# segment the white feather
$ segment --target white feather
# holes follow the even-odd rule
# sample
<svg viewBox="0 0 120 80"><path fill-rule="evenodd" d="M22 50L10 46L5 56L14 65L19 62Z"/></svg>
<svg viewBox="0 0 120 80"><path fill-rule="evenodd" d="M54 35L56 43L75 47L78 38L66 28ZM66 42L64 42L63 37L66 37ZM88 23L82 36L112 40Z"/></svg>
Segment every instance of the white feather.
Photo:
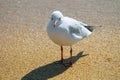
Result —
<svg viewBox="0 0 120 80"><path fill-rule="evenodd" d="M57 11L56 11L52 13L53 20L50 21L48 25L47 30L48 35L53 42L61 46L70 46L74 44L75 43L76 43L81 40L85 37L86 37L92 33L87 29L88 28L83 27L88 25L84 23L68 17L64 17L61 12ZM55 28L53 25L53 21L59 19L57 18L61 18L61 20L57 22L57 24Z"/></svg>

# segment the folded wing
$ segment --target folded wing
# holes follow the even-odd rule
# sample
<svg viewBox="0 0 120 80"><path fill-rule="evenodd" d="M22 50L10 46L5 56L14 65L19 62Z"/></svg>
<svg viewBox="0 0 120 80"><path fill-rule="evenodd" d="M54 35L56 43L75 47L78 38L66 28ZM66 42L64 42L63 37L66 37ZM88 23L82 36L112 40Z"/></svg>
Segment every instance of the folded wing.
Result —
<svg viewBox="0 0 120 80"><path fill-rule="evenodd" d="M69 31L71 35L71 38L77 41L78 41L84 38L85 37L86 37L91 34L91 30L90 32L85 26L86 26L88 25L81 22L76 21L69 26Z"/></svg>

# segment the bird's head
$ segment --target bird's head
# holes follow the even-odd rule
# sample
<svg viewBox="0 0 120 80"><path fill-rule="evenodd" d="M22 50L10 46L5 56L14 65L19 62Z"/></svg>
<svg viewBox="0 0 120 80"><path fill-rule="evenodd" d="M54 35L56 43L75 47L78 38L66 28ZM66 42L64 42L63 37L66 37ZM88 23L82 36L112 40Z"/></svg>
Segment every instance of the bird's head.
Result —
<svg viewBox="0 0 120 80"><path fill-rule="evenodd" d="M62 13L59 11L54 11L51 16L51 20L54 27L56 27L57 24L60 23L63 17Z"/></svg>

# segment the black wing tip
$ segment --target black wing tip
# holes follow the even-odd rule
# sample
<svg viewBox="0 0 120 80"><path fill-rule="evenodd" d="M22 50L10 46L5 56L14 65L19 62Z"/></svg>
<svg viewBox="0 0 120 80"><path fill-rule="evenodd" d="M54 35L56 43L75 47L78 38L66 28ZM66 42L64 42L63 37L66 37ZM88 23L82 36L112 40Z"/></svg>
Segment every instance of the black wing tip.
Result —
<svg viewBox="0 0 120 80"><path fill-rule="evenodd" d="M95 31L94 30L93 26L84 26L91 32Z"/></svg>

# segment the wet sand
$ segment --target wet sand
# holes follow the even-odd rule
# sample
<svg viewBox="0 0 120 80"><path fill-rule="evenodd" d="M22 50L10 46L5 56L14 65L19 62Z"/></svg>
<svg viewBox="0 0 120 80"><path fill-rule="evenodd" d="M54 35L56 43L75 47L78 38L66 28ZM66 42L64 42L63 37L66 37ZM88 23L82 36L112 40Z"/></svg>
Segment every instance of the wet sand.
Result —
<svg viewBox="0 0 120 80"><path fill-rule="evenodd" d="M118 0L68 0L70 1L64 0L52 0L46 1L48 0L0 0L0 80L48 80L46 79L53 80L119 80L120 78L120 14L119 6L120 1ZM73 55L74 63L72 68L67 67L63 67L65 66L59 64L55 64L55 61L58 61L60 58L60 47L52 42L47 35L46 30L46 28L50 18L50 14L55 10L59 10L64 13L63 14L76 19L84 22L90 25L102 25L102 27L96 27L94 33L88 37L74 45L73 46ZM65 61L68 61L70 55L69 54L69 47L64 47L64 57Z"/></svg>

